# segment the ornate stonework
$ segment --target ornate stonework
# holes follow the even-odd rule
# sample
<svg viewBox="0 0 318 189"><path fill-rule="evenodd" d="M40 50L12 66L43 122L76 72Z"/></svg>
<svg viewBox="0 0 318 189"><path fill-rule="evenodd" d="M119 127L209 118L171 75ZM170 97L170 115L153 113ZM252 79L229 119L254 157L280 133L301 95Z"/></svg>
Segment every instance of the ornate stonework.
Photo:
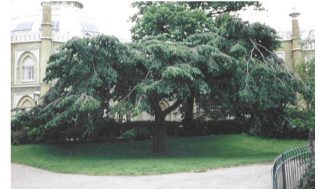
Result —
<svg viewBox="0 0 318 189"><path fill-rule="evenodd" d="M64 1L45 1L41 3L42 9L31 13L28 15L13 19L13 27L11 31L11 108L35 106L34 97L34 93L38 93L40 91L42 97L50 86L43 83L42 81L44 77L48 59L51 54L59 51L60 45L75 36L81 37L84 36L94 36L100 33L99 32L93 22L86 16L82 10L84 6L83 4L77 1Z"/></svg>

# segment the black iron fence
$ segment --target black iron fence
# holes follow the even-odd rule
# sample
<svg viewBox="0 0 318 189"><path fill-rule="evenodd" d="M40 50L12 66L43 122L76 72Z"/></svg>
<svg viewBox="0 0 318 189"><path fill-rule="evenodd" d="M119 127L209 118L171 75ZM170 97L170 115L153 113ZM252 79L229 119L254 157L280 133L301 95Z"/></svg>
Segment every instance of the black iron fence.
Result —
<svg viewBox="0 0 318 189"><path fill-rule="evenodd" d="M296 188L306 169L309 163L310 157L310 148L308 144L304 146L292 149L284 153L277 157L274 163L272 170L273 185L273 189L294 189Z"/></svg>

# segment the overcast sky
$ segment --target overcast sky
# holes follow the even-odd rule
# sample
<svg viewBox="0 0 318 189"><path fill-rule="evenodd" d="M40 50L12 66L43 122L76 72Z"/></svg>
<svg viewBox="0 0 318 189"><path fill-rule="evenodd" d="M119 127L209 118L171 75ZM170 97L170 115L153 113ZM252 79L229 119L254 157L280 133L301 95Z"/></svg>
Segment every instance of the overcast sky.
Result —
<svg viewBox="0 0 318 189"><path fill-rule="evenodd" d="M301 30L305 30L314 29L317 20L313 18L317 18L317 8L315 0L293 0L289 1L285 0L279 0L275 1L261 1L267 11L261 11L261 12L250 10L241 13L241 17L245 20L253 22L258 21L269 25L279 31L284 31L291 30L291 18L288 16L294 8L301 13L299 20ZM109 1L93 0L79 0L85 5L83 10L95 22L100 32L111 35L114 35L120 39L127 41L130 41L130 34L129 30L133 24L128 21L130 16L132 16L135 11L130 5L132 0ZM41 8L40 5L41 0L11 0L11 17L20 16Z"/></svg>

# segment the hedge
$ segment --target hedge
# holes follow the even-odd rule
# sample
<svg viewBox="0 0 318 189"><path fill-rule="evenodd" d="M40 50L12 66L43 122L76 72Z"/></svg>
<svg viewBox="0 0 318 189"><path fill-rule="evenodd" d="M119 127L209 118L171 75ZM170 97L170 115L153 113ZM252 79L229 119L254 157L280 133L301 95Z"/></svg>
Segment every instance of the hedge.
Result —
<svg viewBox="0 0 318 189"><path fill-rule="evenodd" d="M74 142L79 141L83 142L94 141L101 141L116 142L151 139L152 133L152 129L156 122L148 121L144 121L126 122L122 123L113 121L107 121L96 126L95 132L87 134L83 129L73 127L63 126L47 130L41 140L32 137L28 137L28 134L24 132L24 129L12 130L12 144L20 144L41 142L54 143ZM202 121L194 120L191 124L187 124L187 127L183 126L181 122L171 121L166 121L168 136L197 136L227 134L236 134L249 133L249 127L244 126L243 124L235 120ZM294 129L290 128L285 130L283 135L275 136L279 138L302 138L300 139L308 138L308 130L296 128Z"/></svg>

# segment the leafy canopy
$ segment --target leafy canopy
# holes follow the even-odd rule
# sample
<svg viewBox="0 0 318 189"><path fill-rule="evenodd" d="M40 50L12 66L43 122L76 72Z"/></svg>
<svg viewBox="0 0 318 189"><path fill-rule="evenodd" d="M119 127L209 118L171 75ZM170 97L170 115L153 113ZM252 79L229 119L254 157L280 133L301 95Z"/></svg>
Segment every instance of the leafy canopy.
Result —
<svg viewBox="0 0 318 189"><path fill-rule="evenodd" d="M100 36L93 38L74 38L63 45L60 52L54 54L50 57L48 66L46 72L45 82L56 82L44 97L41 110L39 113L39 117L48 121L44 126L45 129L67 124L69 125L82 126L86 127L91 132L95 126L95 121L102 118L103 114L103 110L109 108L109 104L110 100L117 97L113 94L113 90L122 74L120 71L129 67L129 61L127 58L128 52L128 48L114 37L106 36Z"/></svg>

